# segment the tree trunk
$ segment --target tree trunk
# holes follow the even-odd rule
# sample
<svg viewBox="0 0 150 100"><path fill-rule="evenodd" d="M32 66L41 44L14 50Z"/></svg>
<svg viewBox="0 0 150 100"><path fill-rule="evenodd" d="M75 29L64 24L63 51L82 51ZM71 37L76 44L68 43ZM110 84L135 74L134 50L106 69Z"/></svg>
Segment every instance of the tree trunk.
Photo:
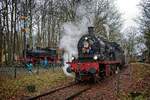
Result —
<svg viewBox="0 0 150 100"><path fill-rule="evenodd" d="M0 13L0 64L2 64L2 60L3 52L2 54L3 50L3 42L2 29L3 31L2 26L2 21L1 10Z"/></svg>
<svg viewBox="0 0 150 100"><path fill-rule="evenodd" d="M15 7L15 12L13 13L15 13L14 26L14 33L13 46L13 62L15 60L15 56L16 44L16 38L17 34L16 29L16 21L17 19L16 15L17 11L17 4L16 0L14 1Z"/></svg>

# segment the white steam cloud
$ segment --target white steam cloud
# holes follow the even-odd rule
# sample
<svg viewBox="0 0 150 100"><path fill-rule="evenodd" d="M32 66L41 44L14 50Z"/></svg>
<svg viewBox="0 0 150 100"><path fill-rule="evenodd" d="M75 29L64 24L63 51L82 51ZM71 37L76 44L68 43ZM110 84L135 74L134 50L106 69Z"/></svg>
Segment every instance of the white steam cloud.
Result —
<svg viewBox="0 0 150 100"><path fill-rule="evenodd" d="M76 12L76 21L74 22L67 22L62 25L62 29L63 33L62 34L62 38L61 38L59 47L63 49L64 49L65 52L63 58L64 56L64 65L63 69L65 74L68 76L74 76L66 71L66 69L70 66L65 62L71 61L71 57L73 56L77 57L78 54L77 47L78 42L82 35L86 34L88 32L88 28L89 26L93 26L94 13L90 13L92 12L92 9L87 9L87 5L88 7L92 6L91 4L89 5L86 4L82 2L78 5Z"/></svg>
<svg viewBox="0 0 150 100"><path fill-rule="evenodd" d="M107 24L103 24L103 27L104 25L106 32L108 41L110 38L110 29L108 25Z"/></svg>

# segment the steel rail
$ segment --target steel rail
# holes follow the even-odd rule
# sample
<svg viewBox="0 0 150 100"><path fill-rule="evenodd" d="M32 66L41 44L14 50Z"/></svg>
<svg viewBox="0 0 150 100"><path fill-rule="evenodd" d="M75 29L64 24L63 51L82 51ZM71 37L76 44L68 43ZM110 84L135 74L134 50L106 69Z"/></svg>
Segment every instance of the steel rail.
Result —
<svg viewBox="0 0 150 100"><path fill-rule="evenodd" d="M26 100L35 100L39 98L44 96L49 95L57 91L70 87L76 85L78 83L74 83L74 84L69 85L57 88L45 93L41 94L40 95L29 98Z"/></svg>
<svg viewBox="0 0 150 100"><path fill-rule="evenodd" d="M64 100L71 100L84 92L92 88L90 87L83 89L82 90L75 93L70 96L69 96Z"/></svg>

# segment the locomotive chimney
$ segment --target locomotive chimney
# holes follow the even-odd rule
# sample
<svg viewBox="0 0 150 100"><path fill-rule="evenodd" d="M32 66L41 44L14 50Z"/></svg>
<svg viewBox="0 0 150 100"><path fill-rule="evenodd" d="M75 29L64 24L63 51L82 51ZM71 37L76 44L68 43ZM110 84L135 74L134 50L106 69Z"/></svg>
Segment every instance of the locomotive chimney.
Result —
<svg viewBox="0 0 150 100"><path fill-rule="evenodd" d="M90 26L92 27L88 27L88 33L90 34L94 34L94 27Z"/></svg>

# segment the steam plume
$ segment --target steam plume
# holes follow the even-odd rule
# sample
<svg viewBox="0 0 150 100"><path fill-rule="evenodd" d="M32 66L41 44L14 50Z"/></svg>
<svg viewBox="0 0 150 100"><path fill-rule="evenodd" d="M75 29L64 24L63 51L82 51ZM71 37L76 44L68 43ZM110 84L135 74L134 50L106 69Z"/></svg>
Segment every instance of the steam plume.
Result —
<svg viewBox="0 0 150 100"><path fill-rule="evenodd" d="M78 54L77 47L78 42L82 35L86 34L88 31L88 26L93 26L94 13L90 13L89 14L89 8L87 12L87 7L93 6L87 3L86 5L84 2L81 2L78 6L76 12L76 17L75 22L67 22L62 25L62 29L63 33L62 34L62 38L61 38L59 47L65 50L64 57L63 55L64 59L64 65L63 69L65 74L68 76L72 76L72 74L67 73L66 69L69 67L66 63L66 62L71 61L71 57L73 56L77 57ZM91 11L90 12L93 12ZM91 9L92 10L91 8L90 11Z"/></svg>

